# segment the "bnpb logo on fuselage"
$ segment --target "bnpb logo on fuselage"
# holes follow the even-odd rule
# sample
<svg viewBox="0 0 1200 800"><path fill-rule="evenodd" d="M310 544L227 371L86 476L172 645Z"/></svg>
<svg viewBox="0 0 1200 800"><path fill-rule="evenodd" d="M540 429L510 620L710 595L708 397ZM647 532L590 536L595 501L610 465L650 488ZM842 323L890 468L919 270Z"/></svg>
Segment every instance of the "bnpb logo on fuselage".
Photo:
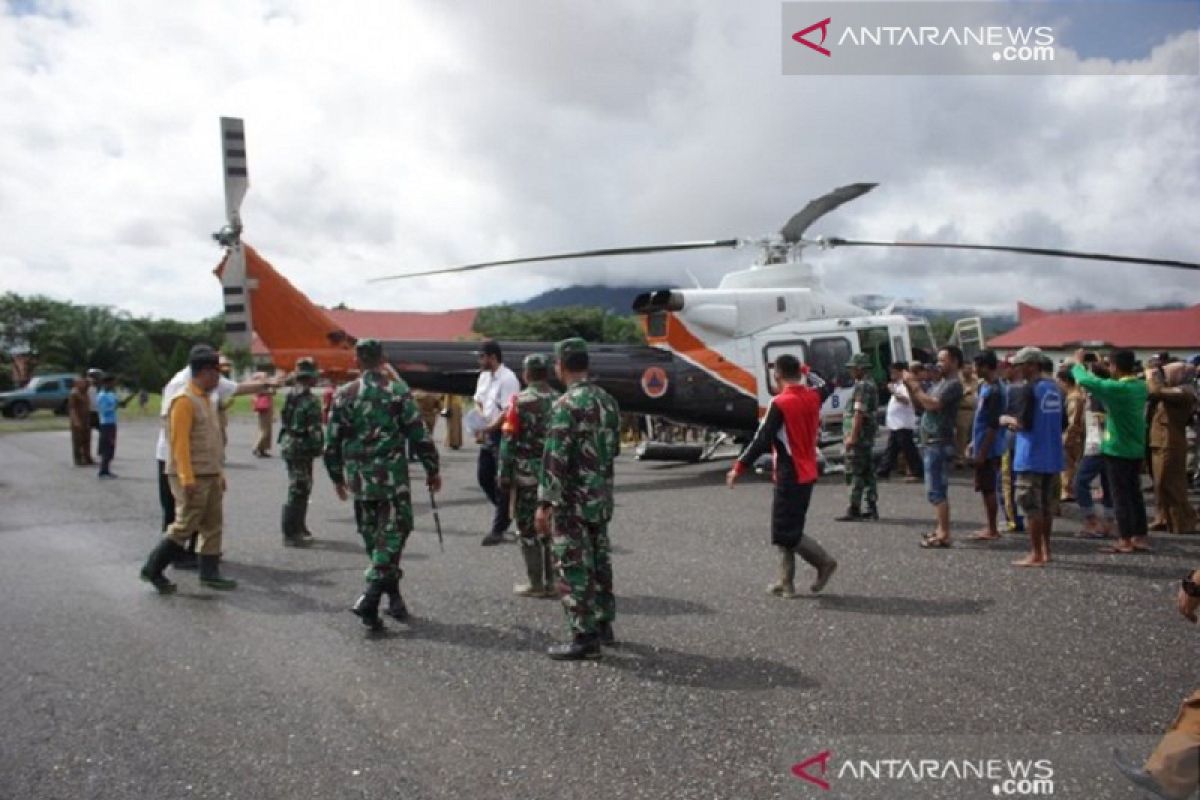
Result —
<svg viewBox="0 0 1200 800"><path fill-rule="evenodd" d="M669 387L669 380L665 371L659 367L649 367L644 372L641 379L641 387L645 395L651 399L658 399L662 397L666 394Z"/></svg>

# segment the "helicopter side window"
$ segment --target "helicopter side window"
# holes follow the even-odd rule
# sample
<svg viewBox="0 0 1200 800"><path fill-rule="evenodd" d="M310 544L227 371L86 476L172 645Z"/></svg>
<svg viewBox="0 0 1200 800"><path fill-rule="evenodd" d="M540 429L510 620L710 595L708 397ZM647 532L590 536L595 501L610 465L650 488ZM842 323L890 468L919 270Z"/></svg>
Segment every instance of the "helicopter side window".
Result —
<svg viewBox="0 0 1200 800"><path fill-rule="evenodd" d="M779 389L774 380L774 362L778 356L786 353L795 356L803 363L808 363L807 350L804 342L797 340L788 342L777 342L766 347L763 351L765 370L765 383L768 393L772 396L778 394Z"/></svg>
<svg viewBox="0 0 1200 800"><path fill-rule="evenodd" d="M840 337L836 338L824 338L811 340L808 344L809 356L808 362L810 369L835 386L847 386L852 382L846 365L852 355L852 349L849 340Z"/></svg>

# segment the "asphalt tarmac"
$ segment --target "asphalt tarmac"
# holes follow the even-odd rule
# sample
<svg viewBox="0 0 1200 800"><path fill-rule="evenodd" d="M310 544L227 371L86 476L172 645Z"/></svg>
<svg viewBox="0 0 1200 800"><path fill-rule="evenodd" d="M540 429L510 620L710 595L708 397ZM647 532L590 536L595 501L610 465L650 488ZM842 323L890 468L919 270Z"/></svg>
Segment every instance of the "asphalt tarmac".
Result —
<svg viewBox="0 0 1200 800"><path fill-rule="evenodd" d="M920 486L881 483L880 523L835 524L846 499L840 476L825 478L815 492L808 528L842 564L824 596L783 601L763 593L776 563L767 541L770 482L750 476L732 493L722 483L728 462L693 465L640 464L627 453L618 462L618 506L613 527L620 646L595 663L552 663L542 650L567 634L558 602L515 597L511 585L522 578L517 546L479 547L491 513L475 483L475 450L444 453L445 489L440 501L446 551L440 553L426 499L417 502L417 527L405 554L403 590L416 618L373 639L346 609L359 591L365 561L351 515L319 470L309 522L320 542L309 550L283 549L278 526L286 479L280 460L252 458L253 427L239 420L231 426L225 572L242 583L230 594L200 589L193 574L175 574L180 594L160 598L136 574L159 534L152 423L122 425L113 482L70 464L67 433L25 433L0 436L0 798L635 798L982 797L1140 798L1109 763L1112 746L1143 758L1197 681L1195 653L1200 636L1172 607L1179 577L1200 564L1200 538L1160 536L1153 555L1107 556L1072 535L1079 523L1063 520L1054 565L1038 571L1012 568L1027 542L1015 535L989 547L964 543L982 515L963 472L953 482L956 547L928 552L916 546L932 519ZM1018 783L1027 768L1053 783Z"/></svg>

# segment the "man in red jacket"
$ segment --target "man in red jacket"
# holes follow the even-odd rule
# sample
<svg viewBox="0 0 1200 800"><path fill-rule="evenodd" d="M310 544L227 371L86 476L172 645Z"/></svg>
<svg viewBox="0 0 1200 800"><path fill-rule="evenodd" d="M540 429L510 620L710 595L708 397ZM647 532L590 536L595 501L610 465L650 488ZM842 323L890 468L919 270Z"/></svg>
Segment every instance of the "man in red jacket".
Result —
<svg viewBox="0 0 1200 800"><path fill-rule="evenodd" d="M787 599L796 597L794 585L796 553L818 571L810 590L815 594L823 590L838 565L812 537L805 534L804 527L814 485L818 478L816 450L820 424L820 410L827 388L816 375L810 375L795 357L785 354L777 358L774 367L774 380L779 392L772 400L753 440L739 457L727 475L727 485L732 489L739 476L752 467L756 460L769 450L773 451L775 488L772 509L772 542L780 553L780 579L768 587L768 593Z"/></svg>

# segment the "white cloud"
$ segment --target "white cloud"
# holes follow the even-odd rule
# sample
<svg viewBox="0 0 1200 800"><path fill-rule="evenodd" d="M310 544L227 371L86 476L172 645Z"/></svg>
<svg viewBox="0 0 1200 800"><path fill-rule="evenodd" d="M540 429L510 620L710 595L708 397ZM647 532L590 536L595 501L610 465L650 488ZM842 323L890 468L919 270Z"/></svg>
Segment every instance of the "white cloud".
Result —
<svg viewBox="0 0 1200 800"><path fill-rule="evenodd" d="M252 185L243 208L247 239L316 301L365 307L442 308L520 299L559 283L648 281L687 285L687 268L709 282L750 255L703 253L511 269L446 279L367 285L367 277L452 263L586 248L763 234L776 229L808 199L842 183L871 179L882 186L814 226L813 233L880 239L934 237L1200 259L1194 232L1200 209L1200 80L1124 75L1088 78L805 78L780 75L777 2L573 4L492 0L457 4L230 1L199 4L132 2L54 4L51 14L0 15L0 216L0 288L118 306L134 312L194 319L220 311L220 293L210 273L220 254L207 235L222 223L217 117L245 117ZM1011 307L1018 298L1051 306L1076 298L1113 306L1199 298L1193 274L959 253L846 250L813 255L831 289L851 295L874 290L951 306ZM1151 57L1177 58L1169 44Z"/></svg>

